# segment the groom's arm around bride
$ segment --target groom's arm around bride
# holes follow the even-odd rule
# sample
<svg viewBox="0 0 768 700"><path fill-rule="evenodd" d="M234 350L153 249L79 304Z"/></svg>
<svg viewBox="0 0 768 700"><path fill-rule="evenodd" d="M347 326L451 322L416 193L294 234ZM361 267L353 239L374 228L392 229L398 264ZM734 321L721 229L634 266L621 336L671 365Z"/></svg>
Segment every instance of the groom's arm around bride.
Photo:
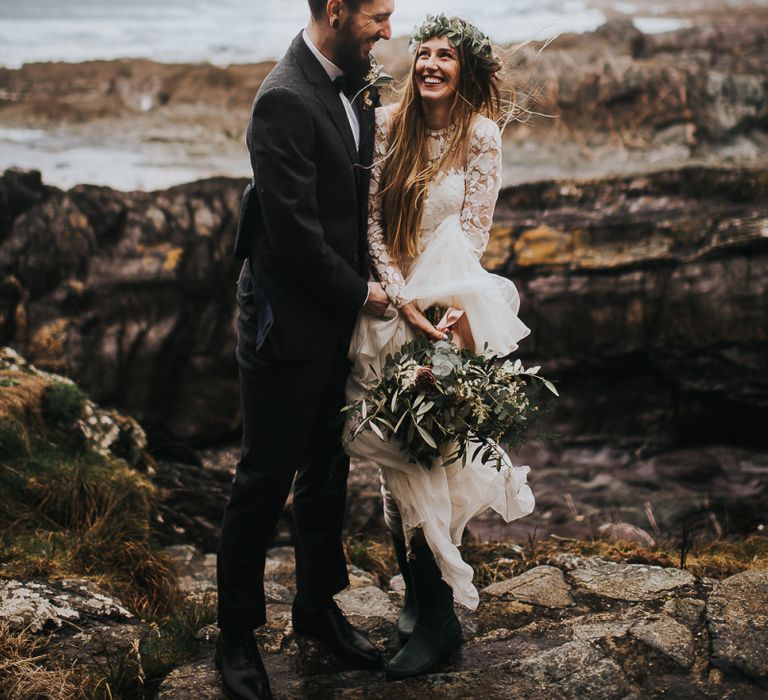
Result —
<svg viewBox="0 0 768 700"><path fill-rule="evenodd" d="M359 311L382 314L389 301L378 283L369 283L366 239L368 172L373 146L374 114L339 91L333 80L339 75L358 83L368 64L368 53L378 39L389 39L393 0L310 0L312 19L262 85L255 100L247 137L253 172L238 230L236 254L245 260L238 284L238 357L243 413L242 449L223 522L218 561L219 622L222 632L216 654L225 690L234 698L269 697L269 685L251 632L267 621L263 578L266 552L295 475L293 517L297 593L293 608L294 630L321 639L336 655L355 665L380 664L379 652L349 624L333 602L333 595L349 585L341 537L349 463L341 444L342 423L339 418L349 366L347 355L352 330Z"/></svg>

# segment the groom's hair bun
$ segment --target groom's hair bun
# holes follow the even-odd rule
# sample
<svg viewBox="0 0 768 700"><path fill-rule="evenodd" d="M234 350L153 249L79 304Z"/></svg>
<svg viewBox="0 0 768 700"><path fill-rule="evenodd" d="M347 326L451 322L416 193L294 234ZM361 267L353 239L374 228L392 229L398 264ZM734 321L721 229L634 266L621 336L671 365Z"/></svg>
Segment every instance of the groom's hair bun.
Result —
<svg viewBox="0 0 768 700"><path fill-rule="evenodd" d="M324 15L327 3L327 0L307 0L313 17L317 18ZM353 12L357 12L360 8L360 6L367 0L342 0L344 4Z"/></svg>

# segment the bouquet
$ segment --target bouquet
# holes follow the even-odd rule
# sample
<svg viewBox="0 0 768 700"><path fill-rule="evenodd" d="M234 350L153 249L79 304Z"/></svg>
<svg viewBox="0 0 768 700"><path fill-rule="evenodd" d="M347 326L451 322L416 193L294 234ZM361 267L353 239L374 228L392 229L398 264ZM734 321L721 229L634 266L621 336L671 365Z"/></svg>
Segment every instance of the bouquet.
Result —
<svg viewBox="0 0 768 700"><path fill-rule="evenodd" d="M371 431L383 441L397 440L409 460L429 468L439 456L446 465L460 460L465 464L469 445L473 448L472 460L480 455L483 463L494 461L500 468L504 454L499 444L515 449L521 444L532 421L541 411L537 398L542 386L556 396L558 392L552 383L538 374L540 367L525 368L520 361L504 357L481 355L450 342L419 338L403 345L395 355L388 355L380 375L368 385L363 398L346 406L343 410L351 414L351 440L364 431Z"/></svg>

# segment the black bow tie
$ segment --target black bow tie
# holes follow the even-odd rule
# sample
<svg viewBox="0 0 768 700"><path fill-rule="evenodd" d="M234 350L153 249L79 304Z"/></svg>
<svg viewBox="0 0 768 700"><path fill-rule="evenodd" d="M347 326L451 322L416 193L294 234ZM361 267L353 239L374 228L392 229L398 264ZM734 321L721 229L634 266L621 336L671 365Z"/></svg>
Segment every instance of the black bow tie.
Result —
<svg viewBox="0 0 768 700"><path fill-rule="evenodd" d="M333 82L338 91L343 93L351 100L356 94L358 90L357 85L346 76L342 75L335 78Z"/></svg>

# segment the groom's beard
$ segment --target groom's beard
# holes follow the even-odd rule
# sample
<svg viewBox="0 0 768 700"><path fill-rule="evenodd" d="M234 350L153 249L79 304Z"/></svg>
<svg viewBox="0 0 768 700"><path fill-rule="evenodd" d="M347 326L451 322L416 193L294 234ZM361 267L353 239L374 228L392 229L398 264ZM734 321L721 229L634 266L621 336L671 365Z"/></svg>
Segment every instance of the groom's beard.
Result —
<svg viewBox="0 0 768 700"><path fill-rule="evenodd" d="M339 42L337 50L337 65L344 71L346 78L356 85L363 85L363 79L369 68L369 55L361 56L361 50L362 42L360 38L354 35L351 30L350 23L348 22L339 28Z"/></svg>

